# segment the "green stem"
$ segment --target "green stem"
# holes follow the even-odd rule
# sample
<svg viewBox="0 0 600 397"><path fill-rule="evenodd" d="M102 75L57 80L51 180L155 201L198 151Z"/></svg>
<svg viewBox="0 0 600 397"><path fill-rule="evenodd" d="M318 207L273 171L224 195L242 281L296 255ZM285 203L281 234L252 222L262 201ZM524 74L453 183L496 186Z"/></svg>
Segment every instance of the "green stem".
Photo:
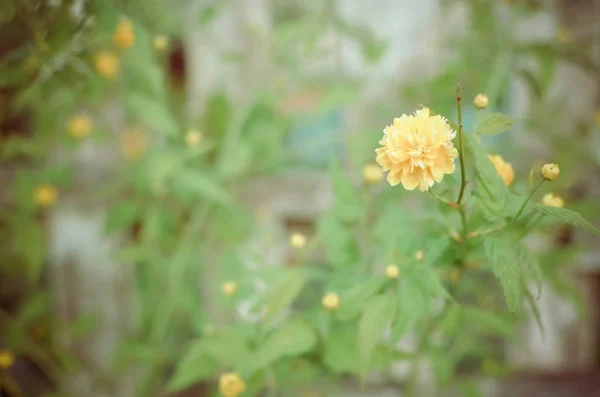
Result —
<svg viewBox="0 0 600 397"><path fill-rule="evenodd" d="M517 214L513 220L513 222L517 220L524 210L527 204L538 189L545 181L545 179L542 179L531 192L519 210Z"/></svg>
<svg viewBox="0 0 600 397"><path fill-rule="evenodd" d="M461 173L461 184L458 198L456 203L460 206L464 195L464 191L466 186L466 177L464 156L463 149L463 135L462 112L461 103L462 99L460 96L460 85L457 84L456 91L458 126L459 150L458 148Z"/></svg>

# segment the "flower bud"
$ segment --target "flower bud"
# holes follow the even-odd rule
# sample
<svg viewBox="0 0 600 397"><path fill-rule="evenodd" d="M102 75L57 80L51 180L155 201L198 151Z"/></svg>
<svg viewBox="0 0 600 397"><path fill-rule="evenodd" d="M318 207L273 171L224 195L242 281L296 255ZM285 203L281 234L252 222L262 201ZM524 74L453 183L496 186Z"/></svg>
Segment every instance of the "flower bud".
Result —
<svg viewBox="0 0 600 397"><path fill-rule="evenodd" d="M387 265L385 270L386 276L390 278L395 279L399 277L399 270L398 266L391 264L389 265Z"/></svg>
<svg viewBox="0 0 600 397"><path fill-rule="evenodd" d="M415 255L415 258L417 262L422 262L424 259L424 252L422 250L418 250Z"/></svg>
<svg viewBox="0 0 600 397"><path fill-rule="evenodd" d="M300 233L293 233L290 235L289 242L290 244L293 248L300 249L305 247L307 243L307 239L306 236Z"/></svg>
<svg viewBox="0 0 600 397"><path fill-rule="evenodd" d="M93 123L90 117L86 115L76 115L69 118L67 122L67 128L70 135L75 138L80 139L88 137L93 127Z"/></svg>
<svg viewBox="0 0 600 397"><path fill-rule="evenodd" d="M552 181L556 180L559 175L560 171L558 164L550 163L549 164L545 164L542 168L541 173L542 176L545 180Z"/></svg>
<svg viewBox="0 0 600 397"><path fill-rule="evenodd" d="M384 176L383 171L377 164L367 164L363 166L362 173L364 182L368 184L376 184L382 181Z"/></svg>
<svg viewBox="0 0 600 397"><path fill-rule="evenodd" d="M330 292L326 294L325 294L322 299L322 304L326 309L333 310L337 309L339 305L340 300L338 295L336 293Z"/></svg>
<svg viewBox="0 0 600 397"><path fill-rule="evenodd" d="M135 42L135 36L133 30L133 26L130 20L123 17L119 22L113 34L113 41L118 48L123 50L129 48L133 46Z"/></svg>
<svg viewBox="0 0 600 397"><path fill-rule="evenodd" d="M42 184L37 187L34 193L34 200L37 205L41 207L47 207L53 204L57 200L58 194L57 189L53 186L49 184Z"/></svg>
<svg viewBox="0 0 600 397"><path fill-rule="evenodd" d="M238 373L225 373L220 376L219 383L219 392L225 397L237 397L245 391L246 387L245 383L240 377Z"/></svg>
<svg viewBox="0 0 600 397"><path fill-rule="evenodd" d="M154 37L153 42L153 44L156 50L161 51L165 50L168 47L169 43L167 36L161 34Z"/></svg>
<svg viewBox="0 0 600 397"><path fill-rule="evenodd" d="M541 203L546 206L560 208L564 206L564 202L562 198L551 193L546 193L542 198Z"/></svg>
<svg viewBox="0 0 600 397"><path fill-rule="evenodd" d="M186 133L185 138L185 142L188 147L194 147L198 146L202 139L203 138L202 133L194 129L191 129Z"/></svg>
<svg viewBox="0 0 600 397"><path fill-rule="evenodd" d="M488 97L484 94L479 93L474 99L474 103L478 110L479 109L483 109L487 108L489 100Z"/></svg>
<svg viewBox="0 0 600 397"><path fill-rule="evenodd" d="M11 351L5 350L0 350L0 369L7 369L11 367L14 363L14 355Z"/></svg>
<svg viewBox="0 0 600 397"><path fill-rule="evenodd" d="M514 178L514 171L512 165L504 160L502 156L498 155L489 155L488 157L493 164L498 174L502 179L505 185L505 186L509 186L513 182Z"/></svg>
<svg viewBox="0 0 600 397"><path fill-rule="evenodd" d="M221 289L224 295L229 296L230 296L234 295L237 290L237 283L233 281L228 281L224 283L223 283L221 287Z"/></svg>
<svg viewBox="0 0 600 397"><path fill-rule="evenodd" d="M119 61L117 57L113 54L109 52L105 51L99 51L95 56L95 66L98 73L104 78L111 79L115 77L119 69Z"/></svg>

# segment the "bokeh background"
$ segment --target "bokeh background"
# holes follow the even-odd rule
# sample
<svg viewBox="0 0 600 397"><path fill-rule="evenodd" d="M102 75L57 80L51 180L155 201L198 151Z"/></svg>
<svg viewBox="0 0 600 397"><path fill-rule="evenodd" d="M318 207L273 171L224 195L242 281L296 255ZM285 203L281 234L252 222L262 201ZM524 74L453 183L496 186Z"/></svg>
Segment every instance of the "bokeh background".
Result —
<svg viewBox="0 0 600 397"><path fill-rule="evenodd" d="M414 0L2 0L0 14L0 350L13 354L14 362L0 369L0 396L215 396L214 379L199 380L176 392L166 387L188 341L230 321L253 324L260 316L255 307L270 273L305 262L289 244L288 235L299 231L310 239L317 234L317 221L334 200L329 167L335 157L350 179L360 184L362 167L372 161L383 128L395 118L425 105L455 120L455 90L458 83L465 101L464 120L468 127L476 114L471 100L480 92L489 96L489 110L506 113L518 120L508 133L486 139L485 145L513 164L518 182L526 184L530 168L552 161L561 164L561 177L554 190L595 225L600 223L600 1L594 0ZM524 314L513 337L490 341L493 351L480 367L480 394L455 394L494 396L600 396L600 267L598 238L563 225L531 237L527 243L538 250L543 269L550 275L538 302L541 331L532 313ZM336 389L294 387L268 396L398 396L398 387L386 377L372 377L362 390L354 380L338 376L329 381ZM236 304L223 303L220 284L250 270L255 274ZM422 196L382 184L375 188L420 212ZM326 259L317 249L309 259L315 264ZM305 382L314 385L322 374L317 369ZM392 371L401 379L406 370L400 362Z"/></svg>

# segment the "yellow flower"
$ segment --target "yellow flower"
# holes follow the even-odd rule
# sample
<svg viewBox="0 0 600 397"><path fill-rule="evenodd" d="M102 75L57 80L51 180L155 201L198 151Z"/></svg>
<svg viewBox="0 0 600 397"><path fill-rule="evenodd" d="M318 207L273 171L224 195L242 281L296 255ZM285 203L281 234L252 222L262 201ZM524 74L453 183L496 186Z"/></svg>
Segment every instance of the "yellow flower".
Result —
<svg viewBox="0 0 600 397"><path fill-rule="evenodd" d="M95 56L95 64L97 72L103 77L110 79L114 78L118 72L119 66L119 61L117 57L113 54L109 52L105 51L99 51Z"/></svg>
<svg viewBox="0 0 600 397"><path fill-rule="evenodd" d="M399 277L399 270L398 266L391 264L386 266L385 272L387 277L392 278L394 279Z"/></svg>
<svg viewBox="0 0 600 397"><path fill-rule="evenodd" d="M542 168L541 173L542 176L545 180L552 181L556 180L559 175L560 171L560 167L556 164L550 163L549 164L545 164Z"/></svg>
<svg viewBox="0 0 600 397"><path fill-rule="evenodd" d="M164 35L160 34L160 35L155 36L153 42L154 48L160 51L164 50L168 47L169 43L169 42L168 38Z"/></svg>
<svg viewBox="0 0 600 397"><path fill-rule="evenodd" d="M340 300L338 295L336 293L330 292L324 295L322 299L322 305L327 309L332 310L336 309L339 305Z"/></svg>
<svg viewBox="0 0 600 397"><path fill-rule="evenodd" d="M290 245L294 248L300 249L306 246L307 240L306 236L300 233L291 233L289 240Z"/></svg>
<svg viewBox="0 0 600 397"><path fill-rule="evenodd" d="M557 37L556 35L557 41L561 44L567 44L571 39L571 34L569 30L565 28L560 28L557 32Z"/></svg>
<svg viewBox="0 0 600 397"><path fill-rule="evenodd" d="M34 202L41 207L47 207L53 204L56 200L58 196L57 189L53 186L49 184L42 184L37 187L34 194Z"/></svg>
<svg viewBox="0 0 600 397"><path fill-rule="evenodd" d="M7 369L11 367L13 365L14 361L14 355L11 351L5 350L0 350L0 369Z"/></svg>
<svg viewBox="0 0 600 397"><path fill-rule="evenodd" d="M225 373L220 376L219 383L219 392L225 397L237 397L245 391L246 386L244 381L240 377L238 373Z"/></svg>
<svg viewBox="0 0 600 397"><path fill-rule="evenodd" d="M383 177L384 177L382 169L376 164L366 164L362 170L363 179L365 183L370 184L376 184L382 181Z"/></svg>
<svg viewBox="0 0 600 397"><path fill-rule="evenodd" d="M222 293L228 296L232 296L237 290L237 283L233 281L228 281L224 283L223 283L221 287Z"/></svg>
<svg viewBox="0 0 600 397"><path fill-rule="evenodd" d="M449 125L446 119L438 115L432 116L428 108L424 108L409 116L404 114L399 118L395 118L392 125L384 128L384 136L380 141L381 148L376 149L376 162L383 167L384 171L388 171L387 180L393 187L401 182L405 189L410 190L417 188L421 191L426 191L436 182L441 182L444 175L453 173L455 169L454 159L459 155L452 142L456 133Z"/></svg>
<svg viewBox="0 0 600 397"><path fill-rule="evenodd" d="M418 250L415 255L415 260L416 258L417 262L422 262L424 259L424 252L422 250Z"/></svg>
<svg viewBox="0 0 600 397"><path fill-rule="evenodd" d="M513 182L514 178L514 171L512 165L504 160L502 156L498 155L489 155L489 159L493 164L498 174L502 179L505 185L508 186Z"/></svg>
<svg viewBox="0 0 600 397"><path fill-rule="evenodd" d="M487 96L483 94L479 93L474 99L474 102L475 106L479 109L483 109L487 108L489 100Z"/></svg>
<svg viewBox="0 0 600 397"><path fill-rule="evenodd" d="M91 118L86 115L73 115L67 122L67 127L70 134L72 137L80 139L87 137L90 133L93 127L93 122Z"/></svg>
<svg viewBox="0 0 600 397"><path fill-rule="evenodd" d="M186 134L185 137L185 141L187 146L190 147L194 147L198 146L202 139L202 134L198 131L194 129L190 129Z"/></svg>
<svg viewBox="0 0 600 397"><path fill-rule="evenodd" d="M542 204L546 206L553 207L559 207L559 208L564 206L564 202L562 198L551 193L546 193L543 197L541 201Z"/></svg>
<svg viewBox="0 0 600 397"><path fill-rule="evenodd" d="M127 159L131 160L135 160L139 159L146 150L148 145L147 139L145 134L141 131L134 129L125 131L120 137L121 152Z"/></svg>
<svg viewBox="0 0 600 397"><path fill-rule="evenodd" d="M113 34L113 41L118 48L123 50L129 48L133 46L135 42L135 36L133 30L133 26L130 20L123 17L119 22Z"/></svg>

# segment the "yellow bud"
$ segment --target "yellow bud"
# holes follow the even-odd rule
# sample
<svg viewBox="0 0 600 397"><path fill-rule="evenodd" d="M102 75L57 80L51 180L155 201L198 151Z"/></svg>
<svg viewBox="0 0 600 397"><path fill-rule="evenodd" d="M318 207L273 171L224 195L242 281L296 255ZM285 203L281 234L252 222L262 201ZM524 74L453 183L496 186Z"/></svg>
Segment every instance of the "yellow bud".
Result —
<svg viewBox="0 0 600 397"><path fill-rule="evenodd" d="M220 376L219 383L219 392L225 397L237 397L245 391L246 386L244 381L240 377L238 373L225 373Z"/></svg>
<svg viewBox="0 0 600 397"><path fill-rule="evenodd" d="M475 106L479 109L483 109L487 108L489 100L487 96L483 94L479 93L474 99L474 102Z"/></svg>
<svg viewBox="0 0 600 397"><path fill-rule="evenodd" d="M14 355L11 351L5 350L0 350L0 369L7 369L11 367L14 363Z"/></svg>
<svg viewBox="0 0 600 397"><path fill-rule="evenodd" d="M394 279L399 277L399 273L400 273L398 266L391 264L386 266L385 272L387 277L392 278Z"/></svg>
<svg viewBox="0 0 600 397"><path fill-rule="evenodd" d="M362 170L363 179L365 183L370 184L376 184L382 181L384 176L383 171L377 164L365 164Z"/></svg>
<svg viewBox="0 0 600 397"><path fill-rule="evenodd" d="M191 129L186 133L185 138L185 142L188 147L197 147L200 143L201 142L203 137L201 133L197 130L193 129Z"/></svg>
<svg viewBox="0 0 600 397"><path fill-rule="evenodd" d="M556 207L560 208L564 206L564 202L562 198L551 193L546 193L542 198L541 203L546 206L552 207Z"/></svg>
<svg viewBox="0 0 600 397"><path fill-rule="evenodd" d="M164 50L168 47L169 43L167 36L161 34L154 37L153 42L154 47L159 51L163 51Z"/></svg>
<svg viewBox="0 0 600 397"><path fill-rule="evenodd" d="M415 258L417 262L422 262L424 259L424 252L422 250L418 250L415 255Z"/></svg>
<svg viewBox="0 0 600 397"><path fill-rule="evenodd" d="M306 236L300 233L292 233L290 236L289 241L290 245L294 248L298 249L303 248L307 245L307 240Z"/></svg>
<svg viewBox="0 0 600 397"><path fill-rule="evenodd" d="M95 66L98 73L104 78L111 79L115 77L119 69L119 61L117 57L113 54L109 52L105 51L99 51L95 56Z"/></svg>
<svg viewBox="0 0 600 397"><path fill-rule="evenodd" d="M70 135L75 138L80 139L88 137L93 127L93 122L91 118L86 115L74 115L68 119L67 124L67 128Z"/></svg>
<svg viewBox="0 0 600 397"><path fill-rule="evenodd" d="M557 41L561 44L567 44L571 39L571 34L569 30L565 28L560 28L557 32Z"/></svg>
<svg viewBox="0 0 600 397"><path fill-rule="evenodd" d="M550 164L546 164L542 167L541 174L542 176L545 180L552 181L556 180L559 175L560 171L559 167L557 164L549 163Z"/></svg>
<svg viewBox="0 0 600 397"><path fill-rule="evenodd" d="M113 41L118 48L123 50L129 48L133 46L135 42L135 36L133 30L133 26L130 20L123 17L119 22L113 34Z"/></svg>
<svg viewBox="0 0 600 397"><path fill-rule="evenodd" d="M324 295L322 299L322 304L326 309L333 310L338 308L340 300L338 295L336 293L330 292Z"/></svg>
<svg viewBox="0 0 600 397"><path fill-rule="evenodd" d="M130 160L135 160L139 159L146 150L148 145L147 139L145 133L135 129L131 129L133 130L128 130L122 133L120 137L121 151L126 158Z"/></svg>
<svg viewBox="0 0 600 397"><path fill-rule="evenodd" d="M57 200L58 194L57 189L53 186L49 184L42 184L37 187L34 194L34 200L37 205L41 207L47 207L53 204Z"/></svg>
<svg viewBox="0 0 600 397"><path fill-rule="evenodd" d="M231 296L234 295L237 290L237 283L233 281L228 281L224 283L223 283L221 287L222 292L227 296Z"/></svg>
<svg viewBox="0 0 600 397"><path fill-rule="evenodd" d="M505 185L505 186L509 186L513 182L514 178L514 171L512 165L504 160L502 156L498 155L489 155L488 157L493 164L498 174L502 179Z"/></svg>

